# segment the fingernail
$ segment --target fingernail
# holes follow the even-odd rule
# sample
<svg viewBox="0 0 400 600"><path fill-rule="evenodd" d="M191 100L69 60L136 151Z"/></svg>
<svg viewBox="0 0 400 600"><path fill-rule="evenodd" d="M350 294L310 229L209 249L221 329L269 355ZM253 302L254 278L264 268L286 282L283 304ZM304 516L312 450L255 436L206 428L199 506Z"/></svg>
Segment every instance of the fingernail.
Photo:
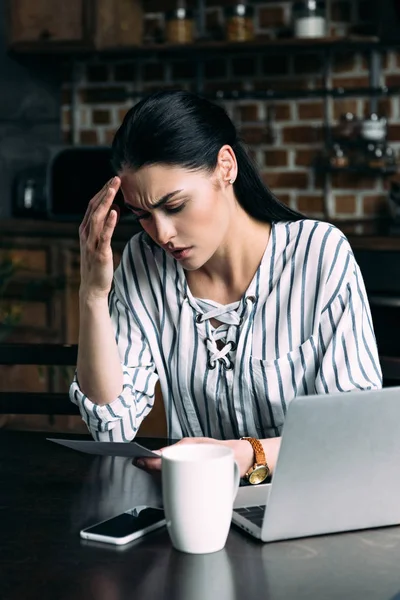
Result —
<svg viewBox="0 0 400 600"><path fill-rule="evenodd" d="M144 461L141 459L137 459L136 464L136 466L140 467L144 467L145 465Z"/></svg>
<svg viewBox="0 0 400 600"><path fill-rule="evenodd" d="M114 183L116 178L114 177L110 179L109 183L112 184Z"/></svg>

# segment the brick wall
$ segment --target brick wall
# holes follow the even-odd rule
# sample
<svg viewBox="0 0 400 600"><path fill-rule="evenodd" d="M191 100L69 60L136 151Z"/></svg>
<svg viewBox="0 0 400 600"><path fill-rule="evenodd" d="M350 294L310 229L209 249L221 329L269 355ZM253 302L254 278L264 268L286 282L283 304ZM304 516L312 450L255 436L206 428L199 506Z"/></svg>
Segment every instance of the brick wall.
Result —
<svg viewBox="0 0 400 600"><path fill-rule="evenodd" d="M324 101L320 99L296 99L277 101L232 100L222 101L256 160L266 182L281 200L313 217L355 221L370 220L387 213L388 178L347 173L333 174L328 192L324 194L324 175L318 174L310 166L323 149L323 129ZM196 64L189 58L175 58L158 62L154 59L129 60L125 58L112 61L82 64L79 79L77 144L109 144L124 114L136 101L123 99L125 92L146 92L171 87L179 87L196 90ZM280 90L319 89L322 85L322 60L319 54L299 54L264 56L254 53L222 54L204 59L204 92L239 89L247 91L271 89ZM334 54L331 86L347 88L369 85L368 61L362 53ZM290 25L290 1L268 1L255 4L255 28L258 37L273 38L282 34ZM368 1L332 0L328 20L331 35L346 35L355 24L360 25L367 15ZM336 124L341 114L349 111L361 118L370 112L369 98L352 97L344 99L329 99L327 108L332 127ZM379 100L379 111L389 119L388 139L397 152L400 148L400 106L398 96ZM145 36L148 41L163 30L163 11L177 3L158 0L147 0ZM392 51L383 55L383 74L381 84L400 85L400 54ZM207 5L207 30L216 37L221 36L223 29L223 5L230 3L208 0ZM67 81L64 86L62 113L63 132L66 143L71 141L70 120L70 88Z"/></svg>

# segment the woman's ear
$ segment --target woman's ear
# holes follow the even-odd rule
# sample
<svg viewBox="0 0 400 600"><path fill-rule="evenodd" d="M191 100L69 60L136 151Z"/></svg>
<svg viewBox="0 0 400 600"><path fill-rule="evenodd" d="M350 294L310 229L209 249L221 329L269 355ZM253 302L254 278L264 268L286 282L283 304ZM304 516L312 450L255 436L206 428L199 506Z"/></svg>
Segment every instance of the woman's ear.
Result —
<svg viewBox="0 0 400 600"><path fill-rule="evenodd" d="M238 171L236 157L232 147L228 145L223 145L219 151L217 160L217 164L219 172L221 183L226 186L227 185L232 185L236 179Z"/></svg>

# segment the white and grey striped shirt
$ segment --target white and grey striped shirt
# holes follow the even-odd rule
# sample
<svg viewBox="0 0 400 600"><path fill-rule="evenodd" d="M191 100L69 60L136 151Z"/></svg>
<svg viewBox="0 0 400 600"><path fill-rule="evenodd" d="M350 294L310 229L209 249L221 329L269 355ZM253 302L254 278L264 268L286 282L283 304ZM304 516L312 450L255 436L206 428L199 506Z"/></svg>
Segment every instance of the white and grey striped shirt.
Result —
<svg viewBox="0 0 400 600"><path fill-rule="evenodd" d="M182 266L142 232L134 236L126 246L120 265L115 272L113 289L110 295L110 310L124 373L122 394L108 405L98 406L82 393L75 378L70 389L70 397L79 407L83 418L95 439L106 441L130 441L153 405L155 385L159 377L165 407L169 436L176 438L187 436L206 436L221 439L238 438L245 435L262 438L280 435L288 403L298 395L319 394L381 387L381 372L369 306L361 274L349 244L344 235L333 225L308 219L295 222L272 222L270 238L258 269L241 300L227 305L192 296ZM214 318L222 323L217 329L209 323Z"/></svg>

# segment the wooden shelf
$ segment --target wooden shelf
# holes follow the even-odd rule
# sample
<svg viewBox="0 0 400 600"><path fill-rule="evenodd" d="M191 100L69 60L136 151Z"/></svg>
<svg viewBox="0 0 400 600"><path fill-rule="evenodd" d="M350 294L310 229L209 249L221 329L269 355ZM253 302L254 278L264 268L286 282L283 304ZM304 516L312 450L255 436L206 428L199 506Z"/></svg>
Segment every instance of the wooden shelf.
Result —
<svg viewBox="0 0 400 600"><path fill-rule="evenodd" d="M323 165L319 164L314 167L317 172L342 173L350 173L369 176L391 176L396 174L400 171L397 165L392 167L382 168L374 168L366 166L358 166L336 167L328 165Z"/></svg>
<svg viewBox="0 0 400 600"><path fill-rule="evenodd" d="M379 39L374 36L359 36L344 38L333 37L304 39L292 38L285 38L270 40L259 39L247 42L207 41L198 41L192 44L176 45L165 43L149 44L138 46L109 48L97 51L94 45L74 42L19 42L11 45L9 50L12 54L25 55L72 55L83 58L88 58L92 57L106 59L145 57L154 54L169 54L192 55L240 52L241 53L255 52L268 53L290 53L294 51L304 53L311 53L329 51L368 51L374 49L383 49L389 46L380 43Z"/></svg>
<svg viewBox="0 0 400 600"><path fill-rule="evenodd" d="M72 240L79 242L79 235L78 230L80 221L58 221L29 219L12 218L0 220L0 247L9 246L10 240L17 238L52 238ZM135 221L130 221L128 217L121 220L116 227L113 239L118 242L126 242L136 233L142 230L141 226Z"/></svg>

